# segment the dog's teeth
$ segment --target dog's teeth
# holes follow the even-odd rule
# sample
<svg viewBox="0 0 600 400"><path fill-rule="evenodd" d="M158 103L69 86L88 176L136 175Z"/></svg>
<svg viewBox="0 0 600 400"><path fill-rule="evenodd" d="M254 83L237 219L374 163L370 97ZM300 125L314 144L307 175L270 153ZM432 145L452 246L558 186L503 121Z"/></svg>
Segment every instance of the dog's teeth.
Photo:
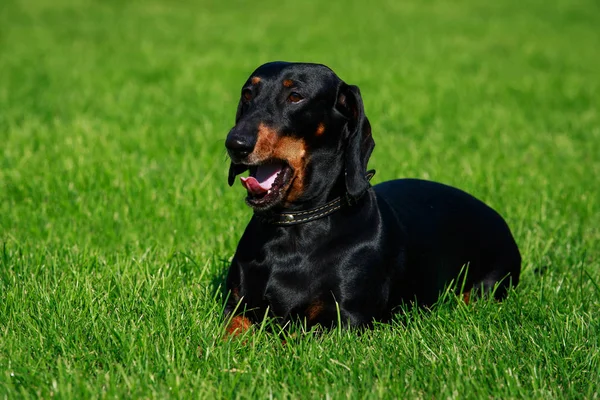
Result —
<svg viewBox="0 0 600 400"><path fill-rule="evenodd" d="M270 188L267 192L267 194L270 194L271 193L271 189Z"/></svg>

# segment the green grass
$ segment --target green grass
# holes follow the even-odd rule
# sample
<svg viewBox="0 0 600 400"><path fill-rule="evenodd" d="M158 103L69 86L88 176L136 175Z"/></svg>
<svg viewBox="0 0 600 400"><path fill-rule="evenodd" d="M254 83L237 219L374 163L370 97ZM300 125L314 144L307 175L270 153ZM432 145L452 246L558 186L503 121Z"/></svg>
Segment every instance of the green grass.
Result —
<svg viewBox="0 0 600 400"><path fill-rule="evenodd" d="M187 398L600 398L600 29L600 7L596 1L383 1L378 3L305 1L232 2L132 1L2 0L0 12L0 398L176 397ZM482 301L466 306L451 297L430 312L411 311L391 325L381 325L364 334L337 330L319 335L301 334L286 340L259 330L241 340L223 341L221 282L249 215L240 185L228 188L224 138L233 121L239 88L252 70L265 61L278 60L325 62L346 81L360 86L377 145L369 166L379 170L374 182L400 177L421 177L459 186L492 205L505 216L516 237L524 259L521 285L501 304Z"/></svg>

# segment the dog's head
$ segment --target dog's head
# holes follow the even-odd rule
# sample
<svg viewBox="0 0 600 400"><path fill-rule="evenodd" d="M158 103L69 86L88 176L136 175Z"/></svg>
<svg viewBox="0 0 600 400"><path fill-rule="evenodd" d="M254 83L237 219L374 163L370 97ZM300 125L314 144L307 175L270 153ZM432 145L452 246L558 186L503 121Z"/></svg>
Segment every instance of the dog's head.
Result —
<svg viewBox="0 0 600 400"><path fill-rule="evenodd" d="M370 187L365 175L368 161L374 146L369 122L365 115L362 99L358 87L346 84L328 67L317 64L273 62L262 65L253 72L243 86L236 116L236 123L227 136L226 147L231 160L229 175L229 185L233 185L236 175L250 169L249 177L242 177L241 181L248 194L246 202L256 210L262 211L274 208L287 208L308 203L324 196L336 196L347 195L351 200L359 197Z"/></svg>

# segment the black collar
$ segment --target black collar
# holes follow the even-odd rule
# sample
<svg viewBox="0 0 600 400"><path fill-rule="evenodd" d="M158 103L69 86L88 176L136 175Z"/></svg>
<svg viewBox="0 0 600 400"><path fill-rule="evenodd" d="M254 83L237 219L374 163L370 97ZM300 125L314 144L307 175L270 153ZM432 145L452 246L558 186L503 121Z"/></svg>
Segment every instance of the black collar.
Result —
<svg viewBox="0 0 600 400"><path fill-rule="evenodd" d="M300 224L322 218L329 215L346 206L351 205L346 196L342 197L339 197L321 206L311 209L293 212L271 213L267 214L257 213L255 215L264 221L270 224L280 226L288 226ZM370 181L375 174L375 170L368 170L366 175L366 179Z"/></svg>

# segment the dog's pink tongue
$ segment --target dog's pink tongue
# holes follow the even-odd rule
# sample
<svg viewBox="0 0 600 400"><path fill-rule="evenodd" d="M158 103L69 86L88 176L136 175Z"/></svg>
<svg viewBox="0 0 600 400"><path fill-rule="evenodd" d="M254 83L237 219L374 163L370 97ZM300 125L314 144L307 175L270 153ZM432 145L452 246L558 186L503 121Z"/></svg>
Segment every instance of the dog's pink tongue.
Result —
<svg viewBox="0 0 600 400"><path fill-rule="evenodd" d="M258 195L267 192L272 186L277 176L282 168L282 164L269 164L258 166L256 170L255 176L244 177L240 177L242 184L251 195Z"/></svg>
<svg viewBox="0 0 600 400"><path fill-rule="evenodd" d="M268 191L268 189L266 189L262 188L257 180L253 177L240 177L242 184L250 194L256 195L264 193Z"/></svg>

